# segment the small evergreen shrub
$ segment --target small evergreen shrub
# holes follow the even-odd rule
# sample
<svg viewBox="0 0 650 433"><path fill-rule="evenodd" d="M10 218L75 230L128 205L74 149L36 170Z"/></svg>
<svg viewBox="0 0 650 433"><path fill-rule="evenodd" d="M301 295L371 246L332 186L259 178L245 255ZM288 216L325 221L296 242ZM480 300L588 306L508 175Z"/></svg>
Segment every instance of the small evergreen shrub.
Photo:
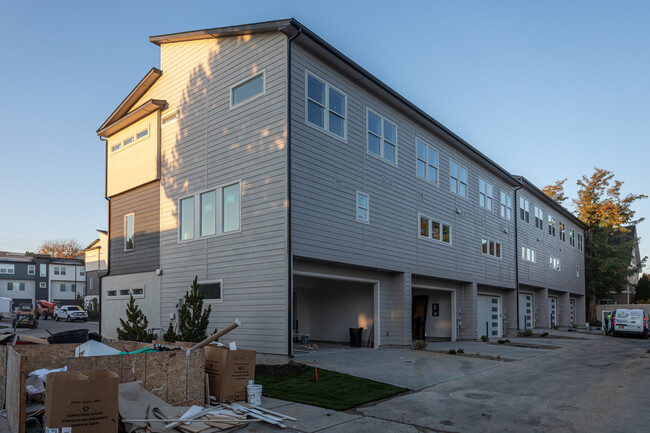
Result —
<svg viewBox="0 0 650 433"><path fill-rule="evenodd" d="M135 303L134 297L130 294L130 299L126 311L127 320L120 318L121 328L117 328L117 333L120 340L147 342L151 342L154 337L153 333L149 333L147 330L148 326L148 320L146 316Z"/></svg>
<svg viewBox="0 0 650 433"><path fill-rule="evenodd" d="M483 342L487 342L489 341L489 337L487 335L483 335L482 334L481 339Z"/></svg>
<svg viewBox="0 0 650 433"><path fill-rule="evenodd" d="M427 345L426 341L422 340L416 340L414 344L414 349L419 350L421 350L426 349Z"/></svg>

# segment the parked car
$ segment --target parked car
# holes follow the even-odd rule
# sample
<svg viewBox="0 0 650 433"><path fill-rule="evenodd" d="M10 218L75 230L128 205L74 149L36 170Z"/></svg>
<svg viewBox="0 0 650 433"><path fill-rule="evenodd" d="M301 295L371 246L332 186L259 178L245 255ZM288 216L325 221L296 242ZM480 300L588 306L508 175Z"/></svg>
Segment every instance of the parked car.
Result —
<svg viewBox="0 0 650 433"><path fill-rule="evenodd" d="M60 306L62 307L54 309L54 318L56 321L61 320L65 320L69 322L73 320L81 320L85 322L88 320L88 316L87 312L80 307L75 305Z"/></svg>
<svg viewBox="0 0 650 433"><path fill-rule="evenodd" d="M614 309L611 314L610 332L612 336L616 336L624 334L637 335L647 339L649 333L648 328L650 320L646 311L641 309Z"/></svg>

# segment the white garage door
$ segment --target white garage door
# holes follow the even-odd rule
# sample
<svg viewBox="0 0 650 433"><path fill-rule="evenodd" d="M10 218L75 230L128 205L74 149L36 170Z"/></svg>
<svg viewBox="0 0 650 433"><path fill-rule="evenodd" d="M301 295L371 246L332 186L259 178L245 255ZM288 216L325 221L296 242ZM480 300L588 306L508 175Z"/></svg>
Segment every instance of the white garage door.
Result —
<svg viewBox="0 0 650 433"><path fill-rule="evenodd" d="M576 322L575 321L575 299L570 299L570 312L569 316L570 320L569 326L573 326Z"/></svg>
<svg viewBox="0 0 650 433"><path fill-rule="evenodd" d="M519 293L519 329L533 329L533 294Z"/></svg>
<svg viewBox="0 0 650 433"><path fill-rule="evenodd" d="M501 315L500 310L500 299L498 296L480 295L478 297L478 322L477 326L478 330L478 340L480 340L482 336L487 334L489 338L497 338L501 336L501 332L500 319Z"/></svg>
<svg viewBox="0 0 650 433"><path fill-rule="evenodd" d="M549 302L548 306L549 310L549 327L558 326L557 317L558 319L557 310L558 301L557 303L557 297L549 297Z"/></svg>

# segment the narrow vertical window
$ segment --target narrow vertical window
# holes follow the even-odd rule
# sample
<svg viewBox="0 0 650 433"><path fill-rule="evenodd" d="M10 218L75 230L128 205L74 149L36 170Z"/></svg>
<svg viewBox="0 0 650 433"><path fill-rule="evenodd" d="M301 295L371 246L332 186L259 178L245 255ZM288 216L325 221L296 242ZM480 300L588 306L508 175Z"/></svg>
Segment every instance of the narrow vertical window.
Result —
<svg viewBox="0 0 650 433"><path fill-rule="evenodd" d="M132 213L124 216L124 250L129 251L134 249L134 214Z"/></svg>
<svg viewBox="0 0 650 433"><path fill-rule="evenodd" d="M35 275L35 265L28 265L27 275Z"/></svg>
<svg viewBox="0 0 650 433"><path fill-rule="evenodd" d="M491 184L487 182L482 179L479 179L479 205L489 210L492 210L492 200L493 188Z"/></svg>
<svg viewBox="0 0 650 433"><path fill-rule="evenodd" d="M463 197L467 198L467 193L468 173L467 169L453 160L450 160L450 191Z"/></svg>
<svg viewBox="0 0 650 433"><path fill-rule="evenodd" d="M369 195L361 192L357 192L357 221L368 223L369 221Z"/></svg>
<svg viewBox="0 0 650 433"><path fill-rule="evenodd" d="M307 120L311 123L321 128L325 128L325 84L308 74L307 81Z"/></svg>
<svg viewBox="0 0 650 433"><path fill-rule="evenodd" d="M418 176L434 183L438 183L438 171L439 155L437 150L418 139L416 139L417 154L416 171Z"/></svg>
<svg viewBox="0 0 650 433"><path fill-rule="evenodd" d="M216 233L216 191L210 191L200 195L200 236L208 236Z"/></svg>
<svg viewBox="0 0 650 433"><path fill-rule="evenodd" d="M428 238L429 236L429 219L425 217L421 216L420 219L420 236Z"/></svg>
<svg viewBox="0 0 650 433"><path fill-rule="evenodd" d="M40 264L39 267L39 276L42 277L46 277L47 275L47 265L45 264Z"/></svg>
<svg viewBox="0 0 650 433"><path fill-rule="evenodd" d="M189 197L180 201L180 240L186 240L194 238L194 197Z"/></svg>
<svg viewBox="0 0 650 433"><path fill-rule="evenodd" d="M222 207L223 211L222 220L222 231L226 232L239 230L240 226L240 184L238 183L223 188L223 202Z"/></svg>
<svg viewBox="0 0 650 433"><path fill-rule="evenodd" d="M541 229L539 230L543 230L543 214L541 209L536 206L535 207L535 227Z"/></svg>
<svg viewBox="0 0 650 433"><path fill-rule="evenodd" d="M529 223L530 219L529 214L530 214L529 209L529 201L524 199L523 197L520 197L520 219L526 222L527 223Z"/></svg>
<svg viewBox="0 0 650 433"><path fill-rule="evenodd" d="M555 221L555 217L548 215L548 230L550 235L554 237L555 237L556 232Z"/></svg>

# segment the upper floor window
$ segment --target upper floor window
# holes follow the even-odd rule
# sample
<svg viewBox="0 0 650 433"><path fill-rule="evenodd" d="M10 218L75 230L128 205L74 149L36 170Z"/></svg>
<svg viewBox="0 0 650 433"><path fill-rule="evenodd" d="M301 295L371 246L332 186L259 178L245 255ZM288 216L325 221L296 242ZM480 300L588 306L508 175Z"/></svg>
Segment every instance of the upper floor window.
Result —
<svg viewBox="0 0 650 433"><path fill-rule="evenodd" d="M434 183L438 183L439 154L437 150L421 141L420 139L416 139L417 155L417 175Z"/></svg>
<svg viewBox="0 0 650 433"><path fill-rule="evenodd" d="M564 242L566 242L566 227L564 223L560 222L558 222L559 230L559 238Z"/></svg>
<svg viewBox="0 0 650 433"><path fill-rule="evenodd" d="M47 265L45 264L40 264L39 267L39 276L42 277L46 277L47 275Z"/></svg>
<svg viewBox="0 0 650 433"><path fill-rule="evenodd" d="M361 222L368 223L369 221L369 195L365 193L357 191L357 205L356 203L357 210L357 215L356 219Z"/></svg>
<svg viewBox="0 0 650 433"><path fill-rule="evenodd" d="M550 269L556 270L559 271L561 270L560 264L560 260L556 258L552 257L549 257L549 261Z"/></svg>
<svg viewBox="0 0 650 433"><path fill-rule="evenodd" d="M390 121L375 113L367 108L367 148L368 152L380 157L394 164L397 164L397 126Z"/></svg>
<svg viewBox="0 0 650 433"><path fill-rule="evenodd" d="M35 275L35 265L28 265L27 270L27 274L30 275Z"/></svg>
<svg viewBox="0 0 650 433"><path fill-rule="evenodd" d="M221 187L189 197L180 200L179 240L189 240L197 236L202 237L240 230L241 203L240 196L240 182ZM198 210L194 209L198 204Z"/></svg>
<svg viewBox="0 0 650 433"><path fill-rule="evenodd" d="M576 265L576 278L579 278L580 276L580 270L579 265Z"/></svg>
<svg viewBox="0 0 650 433"><path fill-rule="evenodd" d="M450 159L450 191L463 197L467 198L468 171L465 167L459 164L455 161Z"/></svg>
<svg viewBox="0 0 650 433"><path fill-rule="evenodd" d="M149 131L148 129L144 129L136 134L136 140L139 140L144 138L148 136L149 135Z"/></svg>
<svg viewBox="0 0 650 433"><path fill-rule="evenodd" d="M420 215L419 220L420 225L419 230L419 237L442 242L447 244L451 244L451 225L438 221L424 215Z"/></svg>
<svg viewBox="0 0 650 433"><path fill-rule="evenodd" d="M231 87L231 108L236 106L241 103L245 102L265 93L265 72L263 71L252 78L246 79L242 82L236 84Z"/></svg>
<svg viewBox="0 0 650 433"><path fill-rule="evenodd" d="M555 236L556 232L555 221L555 217L548 215L547 220L548 218L548 230L550 235Z"/></svg>
<svg viewBox="0 0 650 433"><path fill-rule="evenodd" d="M502 258L501 253L501 243L490 240L482 237L482 251L481 249L482 254L498 258Z"/></svg>
<svg viewBox="0 0 650 433"><path fill-rule="evenodd" d="M25 291L25 283L23 282L8 282L7 285L7 290L12 291Z"/></svg>
<svg viewBox="0 0 650 433"><path fill-rule="evenodd" d="M165 114L162 118L161 122L161 126L166 126L179 120L180 118L180 110L176 109L167 114Z"/></svg>
<svg viewBox="0 0 650 433"><path fill-rule="evenodd" d="M489 183L479 178L479 202L480 206L485 208L492 211L493 193L493 186Z"/></svg>
<svg viewBox="0 0 650 433"><path fill-rule="evenodd" d="M519 203L520 209L520 219L526 222L527 223L529 223L529 201L525 199L522 197L520 197Z"/></svg>
<svg viewBox="0 0 650 433"><path fill-rule="evenodd" d="M13 264L0 264L0 274L14 274L15 272L15 265Z"/></svg>
<svg viewBox="0 0 650 433"><path fill-rule="evenodd" d="M512 216L513 203L512 202L512 197L508 195L503 191L501 191L500 196L501 200L500 207L500 213L501 217L511 220Z"/></svg>
<svg viewBox="0 0 650 433"><path fill-rule="evenodd" d="M539 230L543 230L543 213L542 209L535 206L535 227L541 229Z"/></svg>
<svg viewBox="0 0 650 433"><path fill-rule="evenodd" d="M179 234L180 240L188 240L194 238L194 197L189 197L184 199L180 200L180 210L179 214L180 218L179 225Z"/></svg>
<svg viewBox="0 0 650 433"><path fill-rule="evenodd" d="M313 125L323 129L341 138L346 139L346 95L309 73L307 73L306 83L307 89L307 96L306 100L307 108L307 121Z"/></svg>
<svg viewBox="0 0 650 433"><path fill-rule="evenodd" d="M67 272L66 267L60 266L62 267L56 266L54 268L54 275L66 275Z"/></svg>
<svg viewBox="0 0 650 433"><path fill-rule="evenodd" d="M569 230L569 244L573 247L575 247L575 230L571 228Z"/></svg>
<svg viewBox="0 0 650 433"><path fill-rule="evenodd" d="M129 251L134 249L134 213L131 213L124 216L124 250Z"/></svg>
<svg viewBox="0 0 650 433"><path fill-rule="evenodd" d="M536 262L535 253L536 252L532 249L527 247L522 246L521 249L521 258L524 260L532 262Z"/></svg>
<svg viewBox="0 0 650 433"><path fill-rule="evenodd" d="M580 233L578 233L577 236L577 247L579 251L583 251L583 235Z"/></svg>

